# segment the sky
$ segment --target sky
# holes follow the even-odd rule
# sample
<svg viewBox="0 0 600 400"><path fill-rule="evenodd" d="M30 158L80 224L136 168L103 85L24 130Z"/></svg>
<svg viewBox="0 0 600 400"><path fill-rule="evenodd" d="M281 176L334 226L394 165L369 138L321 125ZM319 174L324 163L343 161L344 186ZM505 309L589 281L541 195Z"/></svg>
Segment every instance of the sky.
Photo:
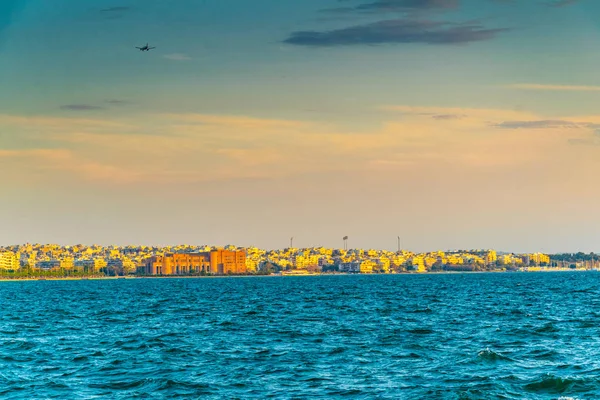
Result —
<svg viewBox="0 0 600 400"><path fill-rule="evenodd" d="M492 248L512 252L599 252L600 222L600 74L600 3L593 0L174 0L2 0L0 10L0 245L27 243L148 245L195 244L254 246L270 249L287 247L293 235L295 247L342 247L345 235L351 248L396 249L398 235L403 248L415 251ZM157 48L147 53L135 49L147 43Z"/></svg>

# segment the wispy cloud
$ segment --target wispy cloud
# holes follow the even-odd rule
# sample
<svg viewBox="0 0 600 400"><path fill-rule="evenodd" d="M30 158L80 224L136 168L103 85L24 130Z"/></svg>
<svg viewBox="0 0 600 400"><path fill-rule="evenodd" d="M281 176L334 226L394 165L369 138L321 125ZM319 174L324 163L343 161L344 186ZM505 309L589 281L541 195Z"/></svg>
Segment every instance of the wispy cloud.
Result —
<svg viewBox="0 0 600 400"><path fill-rule="evenodd" d="M436 120L448 120L461 119L466 117L465 115L455 114L440 114L438 115L433 115L432 118Z"/></svg>
<svg viewBox="0 0 600 400"><path fill-rule="evenodd" d="M117 166L93 160L87 157L82 157L72 150L63 148L56 149L30 149L0 150L0 161L12 161L13 165L18 165L23 169L44 170L46 178L49 174L59 179L66 173L79 176L87 181L108 181L125 184L136 181L139 177L137 172ZM33 175L40 178L40 174L34 173Z"/></svg>
<svg viewBox="0 0 600 400"><path fill-rule="evenodd" d="M569 143L573 145L579 145L596 146L600 146L600 130L596 130L592 136L591 137L579 138L575 138L569 139Z"/></svg>
<svg viewBox="0 0 600 400"><path fill-rule="evenodd" d="M539 3L548 7L557 8L565 7L576 4L580 2L580 0L546 0ZM529 2L532 0L491 0L497 3L511 4L515 5L519 3L519 1L525 2Z"/></svg>
<svg viewBox="0 0 600 400"><path fill-rule="evenodd" d="M113 6L115 7L110 7L103 9L100 10L101 12L106 13L118 13L125 12L131 10L131 7L125 6Z"/></svg>
<svg viewBox="0 0 600 400"><path fill-rule="evenodd" d="M498 128L508 130L561 130L565 132L575 129L582 129L591 130L600 129L600 117L596 116L565 117L555 119L541 118L536 114L524 111L504 109L466 108L394 106L384 106L382 110L399 112L407 116L418 116L429 117L434 120L444 123L451 123L458 124L464 127L469 126L480 126L484 125L491 128Z"/></svg>
<svg viewBox="0 0 600 400"><path fill-rule="evenodd" d="M77 182L108 185L121 184L181 184L235 180L283 179L304 174L318 174L323 177L338 171L364 173L375 170L382 173L407 169L426 164L429 169L452 165L457 168L516 168L521 165L531 166L542 160L569 150L577 152L570 144L590 144L597 140L592 134L600 125L600 116L552 119L521 111L497 109L480 109L453 107L414 107L399 105L384 108L390 111L379 124L368 130L355 131L314 121L288 120L239 115L185 114L157 114L133 120L108 118L104 119L33 117L0 115L0 129L12 133L13 145L48 147L30 150L4 150L0 152L0 168L18 171L14 178L20 182L48 178L47 183L77 177ZM544 149L532 155L531 148Z"/></svg>
<svg viewBox="0 0 600 400"><path fill-rule="evenodd" d="M128 105L132 103L130 101L114 99L109 99L105 101L105 103L110 104L116 106Z"/></svg>
<svg viewBox="0 0 600 400"><path fill-rule="evenodd" d="M491 125L497 128L512 129L580 129L585 128L592 129L600 127L596 124L588 123L581 123L565 120L532 120L530 121L506 121L493 124Z"/></svg>
<svg viewBox="0 0 600 400"><path fill-rule="evenodd" d="M328 31L305 31L295 32L283 42L290 44L306 46L321 47L357 45L398 44L418 43L443 45L462 44L493 39L500 33L506 32L510 29L488 29L477 23L464 24L458 25L446 22L438 22L422 20L402 19L388 20L362 25L358 25L346 28Z"/></svg>
<svg viewBox="0 0 600 400"><path fill-rule="evenodd" d="M54 160L64 160L70 157L70 151L63 149L18 149L4 150L0 149L0 158L21 158L36 159L38 158Z"/></svg>
<svg viewBox="0 0 600 400"><path fill-rule="evenodd" d="M109 7L99 10L100 11L100 15L105 19L109 19L110 20L122 18L125 15L132 10L132 8L128 6L112 6L114 7Z"/></svg>
<svg viewBox="0 0 600 400"><path fill-rule="evenodd" d="M378 0L351 7L342 7L326 9L322 11L335 13L344 12L368 12L375 13L379 12L383 13L392 12L430 11L435 10L449 10L458 8L460 4L459 0Z"/></svg>
<svg viewBox="0 0 600 400"><path fill-rule="evenodd" d="M536 84L527 83L523 84L512 84L505 86L508 88L518 89L525 90L535 90L558 91L600 91L600 86L580 85L562 85L540 84Z"/></svg>
<svg viewBox="0 0 600 400"><path fill-rule="evenodd" d="M162 56L165 58L170 60L179 61L188 61L192 59L190 56L182 53L171 53L173 54L169 54Z"/></svg>
<svg viewBox="0 0 600 400"><path fill-rule="evenodd" d="M87 118L42 116L28 116L0 114L0 126L4 126L12 128L28 129L32 128L37 131L42 129L55 131L83 131L90 130L94 131L117 130L129 130L133 128L133 125L124 123L119 121L103 119L91 119Z"/></svg>
<svg viewBox="0 0 600 400"><path fill-rule="evenodd" d="M240 129L270 129L293 128L306 127L307 123L301 121L270 119L241 116L194 114L163 114L162 116L174 121L178 123L199 124L207 126L221 126Z"/></svg>
<svg viewBox="0 0 600 400"><path fill-rule="evenodd" d="M575 4L579 2L581 0L557 0L547 3L549 6L554 7L563 7Z"/></svg>
<svg viewBox="0 0 600 400"><path fill-rule="evenodd" d="M536 115L528 112L515 110L499 109L473 108L449 107L426 107L412 106L397 105L393 106L385 106L381 107L382 110L392 112L398 112L403 114L428 116L435 119L457 120L466 119L475 119L485 121L493 121L513 119L534 119ZM434 118L441 115L450 116L459 116L462 118Z"/></svg>
<svg viewBox="0 0 600 400"><path fill-rule="evenodd" d="M70 104L66 105L63 105L59 107L64 110L75 111L87 111L98 110L102 110L105 108L103 107L94 105L86 104Z"/></svg>

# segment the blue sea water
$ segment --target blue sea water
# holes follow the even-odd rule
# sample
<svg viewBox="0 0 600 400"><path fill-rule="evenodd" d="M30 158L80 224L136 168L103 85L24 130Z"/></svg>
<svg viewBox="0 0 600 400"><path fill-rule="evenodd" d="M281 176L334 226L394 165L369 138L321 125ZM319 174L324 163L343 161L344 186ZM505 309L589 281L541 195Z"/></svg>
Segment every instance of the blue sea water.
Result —
<svg viewBox="0 0 600 400"><path fill-rule="evenodd" d="M211 399L573 399L600 398L600 273L554 273L284 277L200 279L153 279L86 281L0 282L0 399L129 399L194 398Z"/></svg>

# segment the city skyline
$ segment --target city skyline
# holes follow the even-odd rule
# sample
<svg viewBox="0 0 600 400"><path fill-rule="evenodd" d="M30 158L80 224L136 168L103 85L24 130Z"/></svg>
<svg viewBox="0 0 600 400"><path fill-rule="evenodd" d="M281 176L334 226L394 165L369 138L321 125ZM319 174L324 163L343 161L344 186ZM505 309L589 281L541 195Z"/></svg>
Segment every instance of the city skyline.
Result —
<svg viewBox="0 0 600 400"><path fill-rule="evenodd" d="M299 2L229 0L181 1L74 1L10 0L0 3L0 163L3 188L0 198L0 243L146 243L162 245L190 242L283 249L293 236L295 246L343 248L342 236L349 236L348 248L396 248L399 235L405 248L420 252L435 249L493 248L520 253L593 252L600 232L600 211L596 205L600 190L594 182L600 171L600 115L596 106L600 90L596 67L600 61L598 13L600 5L590 0L545 2L485 0L444 1L310 0ZM134 48L148 43L157 48L147 53Z"/></svg>
<svg viewBox="0 0 600 400"><path fill-rule="evenodd" d="M44 244L25 244L0 248L0 274L15 278L39 274L48 274L56 276L82 275L140 275L144 276L181 275L186 276L254 274L261 275L284 271L302 273L354 272L361 273L435 272L448 271L460 272L471 271L515 271L521 269L536 271L540 268L550 270L585 268L597 268L597 257L593 254L573 254L551 255L540 253L517 254L511 253L500 253L492 249L445 251L433 251L418 253L404 250L392 251L377 249L289 248L270 250L253 247L194 245L183 244L166 247L134 246L92 246L84 245L64 246Z"/></svg>
<svg viewBox="0 0 600 400"><path fill-rule="evenodd" d="M33 246L39 247L58 248L65 250L76 248L124 249L144 248L147 249L160 249L164 251L177 253L176 249L187 249L184 253L191 248L214 249L257 249L267 252L294 251L309 251L323 249L334 251L349 252L358 252L372 251L392 253L401 253L422 254L442 252L453 253L468 252L485 252L492 251L497 254L508 255L512 254L516 255L535 254L560 255L571 254L600 255L600 252L591 251L587 253L582 251L570 252L562 252L554 253L537 251L529 252L521 252L490 248L484 248L464 247L448 249L430 249L423 251L416 251L412 249L404 247L397 247L394 249L383 247L365 247L349 246L345 249L345 245L329 247L320 245L308 246L286 246L269 248L265 248L253 245L245 246L238 245L234 243L220 244L198 244L184 243L160 245L160 244L136 244L132 243L126 244L77 243L64 244L58 243L44 243L27 242L23 243L0 244L0 252L12 248L19 248Z"/></svg>

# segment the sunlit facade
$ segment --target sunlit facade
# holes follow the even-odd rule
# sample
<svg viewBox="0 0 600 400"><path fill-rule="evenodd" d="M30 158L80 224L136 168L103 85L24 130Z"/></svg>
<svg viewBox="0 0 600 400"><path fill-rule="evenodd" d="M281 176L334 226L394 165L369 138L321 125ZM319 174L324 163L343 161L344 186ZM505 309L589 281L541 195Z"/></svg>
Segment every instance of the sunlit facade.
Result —
<svg viewBox="0 0 600 400"><path fill-rule="evenodd" d="M3 270L17 270L19 267L19 261L15 253L10 251L5 251L7 252L0 252L0 269Z"/></svg>
<svg viewBox="0 0 600 400"><path fill-rule="evenodd" d="M142 272L146 275L178 275L201 274L228 275L226 274L243 274L247 272L246 255L245 251L241 250L231 250L217 249L208 252L194 253L168 253L164 255L152 256L145 260L142 265Z"/></svg>

